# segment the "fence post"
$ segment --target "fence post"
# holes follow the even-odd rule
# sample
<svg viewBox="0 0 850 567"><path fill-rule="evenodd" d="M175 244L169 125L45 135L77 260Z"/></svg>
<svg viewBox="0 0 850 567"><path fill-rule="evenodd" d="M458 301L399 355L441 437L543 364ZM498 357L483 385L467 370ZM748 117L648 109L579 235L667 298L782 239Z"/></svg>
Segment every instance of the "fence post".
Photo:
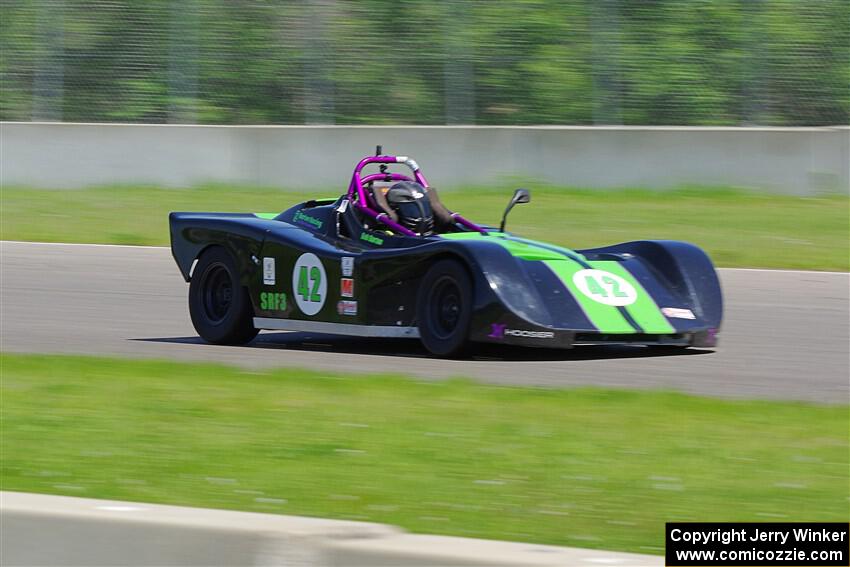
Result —
<svg viewBox="0 0 850 567"><path fill-rule="evenodd" d="M33 81L31 119L35 121L61 121L63 117L64 79L64 0L40 0L37 7L37 22L36 35L41 46L39 52L38 63L33 71Z"/></svg>

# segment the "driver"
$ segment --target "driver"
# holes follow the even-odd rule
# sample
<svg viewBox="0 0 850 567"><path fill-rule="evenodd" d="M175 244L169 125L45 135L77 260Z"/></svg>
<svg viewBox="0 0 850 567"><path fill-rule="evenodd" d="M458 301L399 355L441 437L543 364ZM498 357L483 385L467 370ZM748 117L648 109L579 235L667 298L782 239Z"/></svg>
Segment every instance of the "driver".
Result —
<svg viewBox="0 0 850 567"><path fill-rule="evenodd" d="M434 233L435 221L430 201L425 188L418 183L410 181L402 181L392 185L386 193L386 200L389 207L396 215L399 224L421 236L428 236Z"/></svg>

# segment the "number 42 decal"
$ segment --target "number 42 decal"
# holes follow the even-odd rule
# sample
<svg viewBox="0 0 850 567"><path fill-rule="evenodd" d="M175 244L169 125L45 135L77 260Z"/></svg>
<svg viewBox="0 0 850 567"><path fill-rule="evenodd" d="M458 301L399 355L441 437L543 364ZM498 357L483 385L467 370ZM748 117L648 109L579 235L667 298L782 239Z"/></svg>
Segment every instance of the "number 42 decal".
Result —
<svg viewBox="0 0 850 567"><path fill-rule="evenodd" d="M623 278L615 274L603 270L593 269L585 269L575 273L573 277L573 283L585 296L599 303L614 306L625 306L634 303L637 299L637 292L634 286Z"/></svg>
<svg viewBox="0 0 850 567"><path fill-rule="evenodd" d="M293 295L298 307L304 314L309 316L316 315L324 305L327 289L327 283L326 274L321 261L315 254L305 253L300 256L294 266L292 277Z"/></svg>
<svg viewBox="0 0 850 567"><path fill-rule="evenodd" d="M322 275L320 269L315 266L309 268L309 279L308 276L308 266L301 266L299 270L297 292L305 301L316 302L321 302L321 295L319 290L322 280ZM308 283L308 278L312 284L312 289Z"/></svg>
<svg viewBox="0 0 850 567"><path fill-rule="evenodd" d="M608 297L609 293L606 289L606 286L614 297L626 297L629 295L621 291L619 282L609 276L603 276L600 278L603 285L600 285L599 280L592 275L586 275L585 280L589 291L594 295L598 295L602 297Z"/></svg>

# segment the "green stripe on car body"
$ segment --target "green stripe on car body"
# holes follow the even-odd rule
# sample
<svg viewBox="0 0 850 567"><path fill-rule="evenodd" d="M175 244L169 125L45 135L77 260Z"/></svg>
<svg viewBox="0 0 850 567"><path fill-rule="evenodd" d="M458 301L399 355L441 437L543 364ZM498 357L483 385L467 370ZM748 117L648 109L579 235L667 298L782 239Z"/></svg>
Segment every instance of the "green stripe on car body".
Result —
<svg viewBox="0 0 850 567"><path fill-rule="evenodd" d="M495 232L489 232L486 236L476 232L451 233L439 235L443 238L453 240L473 240L493 242L502 246L514 256L523 259L532 261L561 260L565 257L581 262L585 261L583 256L571 250L564 248L520 238L505 233Z"/></svg>
<svg viewBox="0 0 850 567"><path fill-rule="evenodd" d="M280 213L253 213L253 215L259 218L270 220L272 220L276 218Z"/></svg>
<svg viewBox="0 0 850 567"><path fill-rule="evenodd" d="M625 267L621 262L612 260L588 262L581 254L571 250L547 244L547 248L554 250L559 250L572 259L594 269L599 269L607 271L622 278L632 285L637 292L637 298L634 303L618 309L625 309L631 317L639 326L641 331L652 334L668 334L675 333L675 329L670 324L668 320L661 312L651 295ZM524 240L522 242L533 242Z"/></svg>
<svg viewBox="0 0 850 567"><path fill-rule="evenodd" d="M515 257L532 261L542 261L560 280L574 298L589 320L600 332L611 333L634 333L638 331L628 322L617 308L597 302L583 294L576 286L573 281L574 274L589 266L581 255L570 250L558 247L541 244L533 241L518 238L499 232L490 232L486 236L476 232L442 234L441 237L454 240L471 240L488 241L501 245Z"/></svg>
<svg viewBox="0 0 850 567"><path fill-rule="evenodd" d="M584 256L570 249L546 243L541 243L513 236L509 236L512 240L523 243L539 247L558 253L571 259L587 267L587 262Z"/></svg>
<svg viewBox="0 0 850 567"><path fill-rule="evenodd" d="M600 303L586 296L575 284L573 278L575 274L585 268L574 260L566 259L563 256L556 260L548 260L544 262L561 281L578 303L591 323L601 332L608 333L622 334L635 333L636 329L625 319L617 307Z"/></svg>
<svg viewBox="0 0 850 567"><path fill-rule="evenodd" d="M675 330L660 312L659 308L651 296L632 274L617 261L588 261L580 254L574 251L553 245L539 243L498 232L491 232L486 236L476 232L440 235L444 238L456 240L488 240L504 247L515 257L532 261L542 261L564 284L594 326L602 333L630 334L641 332L653 334L673 334ZM606 271L622 278L634 287L637 295L635 302L625 307L618 307L596 301L578 289L573 279L574 275L582 269L597 269ZM638 325L637 329L628 318Z"/></svg>
<svg viewBox="0 0 850 567"><path fill-rule="evenodd" d="M633 286L637 292L637 298L635 302L625 307L634 320L640 325L644 332L652 334L671 334L676 332L662 313L652 297L630 272L618 261L594 261L590 263L593 268L607 271L621 277Z"/></svg>
<svg viewBox="0 0 850 567"><path fill-rule="evenodd" d="M452 240L475 240L492 242L502 246L515 257L527 260L537 261L552 260L559 260L563 259L563 254L537 245L535 243L519 241L499 232L491 232L486 236L476 232L464 232L460 233L452 233L441 235L444 238Z"/></svg>

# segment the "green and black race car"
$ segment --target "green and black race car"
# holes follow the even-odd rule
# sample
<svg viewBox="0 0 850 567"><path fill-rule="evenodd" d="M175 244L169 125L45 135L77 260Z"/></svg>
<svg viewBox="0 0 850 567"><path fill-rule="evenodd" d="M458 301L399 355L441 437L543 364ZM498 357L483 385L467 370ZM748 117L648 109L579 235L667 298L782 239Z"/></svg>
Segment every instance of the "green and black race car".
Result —
<svg viewBox="0 0 850 567"><path fill-rule="evenodd" d="M378 155L364 158L356 166L347 192L338 198L309 200L279 213L238 214L173 212L170 216L172 253L189 287L190 315L200 336L212 343L246 343L262 328L360 336L419 338L431 354L454 357L471 342L564 348L579 344L615 343L704 347L715 347L722 317L722 295L716 272L708 256L696 246L684 242L644 240L578 251L522 238L499 228L480 226L447 209L422 174L417 163L406 156ZM516 190L504 215L516 204L531 201L527 190ZM409 167L411 175L387 171L391 163ZM380 171L365 175L364 167L377 164Z"/></svg>

